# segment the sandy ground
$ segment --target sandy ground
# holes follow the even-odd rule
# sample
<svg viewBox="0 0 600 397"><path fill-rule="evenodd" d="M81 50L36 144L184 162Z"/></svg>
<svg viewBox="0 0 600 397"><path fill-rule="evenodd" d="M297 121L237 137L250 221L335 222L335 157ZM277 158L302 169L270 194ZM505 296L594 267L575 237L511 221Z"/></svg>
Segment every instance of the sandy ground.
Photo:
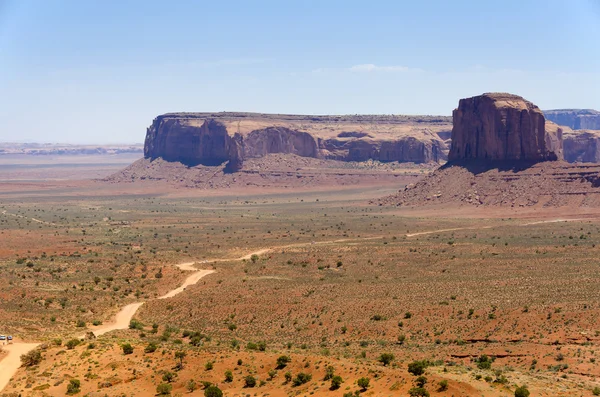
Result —
<svg viewBox="0 0 600 397"><path fill-rule="evenodd" d="M8 384L12 377L21 365L20 356L27 353L37 347L40 344L34 343L14 343L2 347L2 349L8 353L0 362L0 391L2 391Z"/></svg>

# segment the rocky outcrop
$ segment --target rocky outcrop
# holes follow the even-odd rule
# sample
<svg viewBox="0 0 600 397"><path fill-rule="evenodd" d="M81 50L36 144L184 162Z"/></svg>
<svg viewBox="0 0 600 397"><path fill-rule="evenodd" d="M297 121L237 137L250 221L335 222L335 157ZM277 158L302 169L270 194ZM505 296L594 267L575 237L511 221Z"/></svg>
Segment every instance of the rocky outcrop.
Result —
<svg viewBox="0 0 600 397"><path fill-rule="evenodd" d="M452 141L449 156L449 162L469 160L500 161L534 161L556 160L561 158L561 139L557 134L547 136L545 128L545 117L539 108L530 102L516 95L501 93L489 93L483 95L460 100L458 108L453 111L453 120Z"/></svg>
<svg viewBox="0 0 600 397"><path fill-rule="evenodd" d="M227 164L226 169L231 172L239 171L246 159L257 158L276 153L291 154L319 159L331 159L345 161L358 161L377 160L383 162L409 162L420 163L439 162L447 159L447 145L438 135L450 130L449 118L439 117L377 116L304 116L237 113L183 113L158 116L147 130L144 152L145 158L180 162L189 166Z"/></svg>
<svg viewBox="0 0 600 397"><path fill-rule="evenodd" d="M544 111L545 117L549 120L559 125L568 127L574 130L600 130L600 112L595 110L587 109L562 109L558 110L550 110Z"/></svg>

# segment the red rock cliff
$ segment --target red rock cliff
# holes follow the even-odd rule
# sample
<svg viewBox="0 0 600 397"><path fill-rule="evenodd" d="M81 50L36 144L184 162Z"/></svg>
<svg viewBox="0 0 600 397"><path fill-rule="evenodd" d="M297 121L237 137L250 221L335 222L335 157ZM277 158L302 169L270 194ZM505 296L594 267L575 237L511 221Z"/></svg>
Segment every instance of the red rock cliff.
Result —
<svg viewBox="0 0 600 397"><path fill-rule="evenodd" d="M227 163L227 169L233 172L241 168L245 159L261 157L271 153L289 153L304 157L350 161L378 160L384 162L439 162L446 159L447 144L438 136L450 130L449 118L442 117L380 116L305 116L238 113L183 113L158 116L147 130L144 153L146 158L162 158L168 161L177 161L187 165L216 165Z"/></svg>
<svg viewBox="0 0 600 397"><path fill-rule="evenodd" d="M452 144L448 158L450 162L478 159L492 161L541 161L562 159L562 139L557 132L546 133L544 116L541 110L532 103L518 96L504 93L489 93L478 96L460 100L458 108L454 110L453 115Z"/></svg>

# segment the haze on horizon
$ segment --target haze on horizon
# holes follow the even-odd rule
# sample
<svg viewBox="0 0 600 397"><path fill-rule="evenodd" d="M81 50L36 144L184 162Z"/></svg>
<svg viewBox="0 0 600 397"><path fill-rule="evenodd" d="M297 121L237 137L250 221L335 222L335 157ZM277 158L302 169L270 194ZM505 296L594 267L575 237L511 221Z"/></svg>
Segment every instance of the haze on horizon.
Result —
<svg viewBox="0 0 600 397"><path fill-rule="evenodd" d="M600 0L544 0L491 2L427 0L419 2L397 1L242 1L202 2L182 1L167 5L157 1L83 1L0 0L0 116L3 121L0 142L129 143L143 141L146 128L158 114L183 111L236 111L303 114L421 114L450 115L460 98L495 91L509 92L524 96L543 108L600 108Z"/></svg>

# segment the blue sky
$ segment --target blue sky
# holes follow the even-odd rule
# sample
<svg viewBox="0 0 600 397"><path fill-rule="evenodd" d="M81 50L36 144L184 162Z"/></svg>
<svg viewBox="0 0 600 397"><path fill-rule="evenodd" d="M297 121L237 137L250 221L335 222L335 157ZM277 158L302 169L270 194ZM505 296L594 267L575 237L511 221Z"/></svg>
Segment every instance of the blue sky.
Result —
<svg viewBox="0 0 600 397"><path fill-rule="evenodd" d="M429 0L411 1L295 0L267 1L90 1L0 0L0 141L20 141L94 143L142 142L148 125L157 114L176 111L245 111L310 114L450 114L460 98L491 91L505 91L520 94L543 108L600 108L600 0L505 0L501 2Z"/></svg>

